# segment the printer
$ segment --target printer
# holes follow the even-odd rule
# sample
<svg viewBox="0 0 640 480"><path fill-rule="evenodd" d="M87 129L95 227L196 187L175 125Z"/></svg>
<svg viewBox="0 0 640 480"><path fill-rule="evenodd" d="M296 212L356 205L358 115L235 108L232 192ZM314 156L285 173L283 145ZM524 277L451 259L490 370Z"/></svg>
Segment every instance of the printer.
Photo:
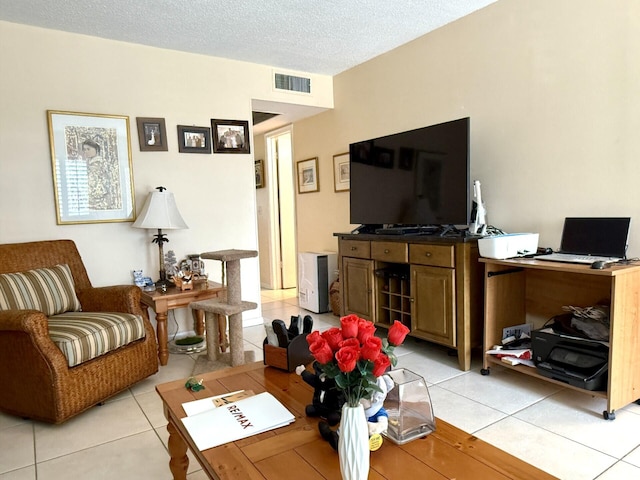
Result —
<svg viewBox="0 0 640 480"><path fill-rule="evenodd" d="M557 332L551 327L548 327L532 331L532 348L534 362L539 373L544 376L566 383L573 386L593 391L607 389L609 348L609 343L564 334Z"/></svg>

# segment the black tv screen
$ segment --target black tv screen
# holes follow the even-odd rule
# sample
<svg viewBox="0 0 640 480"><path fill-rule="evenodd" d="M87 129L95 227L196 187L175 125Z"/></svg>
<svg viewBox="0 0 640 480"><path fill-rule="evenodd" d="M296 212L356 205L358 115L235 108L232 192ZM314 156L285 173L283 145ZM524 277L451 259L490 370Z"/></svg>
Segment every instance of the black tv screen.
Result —
<svg viewBox="0 0 640 480"><path fill-rule="evenodd" d="M355 224L385 224L397 226L408 225L467 225L469 220L470 199L469 160L470 119L466 117L456 120L350 144L350 223Z"/></svg>

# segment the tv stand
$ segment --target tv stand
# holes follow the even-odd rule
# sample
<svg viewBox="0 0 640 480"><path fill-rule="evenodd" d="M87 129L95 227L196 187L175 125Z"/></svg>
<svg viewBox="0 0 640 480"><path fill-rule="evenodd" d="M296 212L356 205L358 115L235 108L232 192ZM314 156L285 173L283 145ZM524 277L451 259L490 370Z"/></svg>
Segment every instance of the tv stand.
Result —
<svg viewBox="0 0 640 480"><path fill-rule="evenodd" d="M471 348L482 346L483 283L482 270L478 260L477 240L459 236L441 237L437 234L427 234L405 235L377 233L373 235L361 234L338 234L340 279L342 294L341 315L356 314L380 327L389 328L396 319L410 328L410 336L445 346L457 351L460 370L470 370Z"/></svg>

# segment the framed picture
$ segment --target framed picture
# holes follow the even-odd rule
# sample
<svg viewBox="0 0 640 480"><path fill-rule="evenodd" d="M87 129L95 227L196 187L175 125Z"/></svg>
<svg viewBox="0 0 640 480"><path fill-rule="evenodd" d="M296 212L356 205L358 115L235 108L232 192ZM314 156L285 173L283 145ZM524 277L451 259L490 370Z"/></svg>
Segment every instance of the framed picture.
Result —
<svg viewBox="0 0 640 480"><path fill-rule="evenodd" d="M262 188L265 186L264 171L264 167L263 160L261 159L259 160L255 160L254 165L255 163L255 176L256 188Z"/></svg>
<svg viewBox="0 0 640 480"><path fill-rule="evenodd" d="M165 123L165 118L158 118L136 117L140 151L168 151Z"/></svg>
<svg viewBox="0 0 640 480"><path fill-rule="evenodd" d="M69 112L47 110L57 222L59 225L68 224L133 221L135 216L134 195L131 156L129 117L125 116Z"/></svg>
<svg viewBox="0 0 640 480"><path fill-rule="evenodd" d="M211 140L210 129L207 127L202 127L177 125L178 135L179 153L196 153L211 154Z"/></svg>
<svg viewBox="0 0 640 480"><path fill-rule="evenodd" d="M214 146L213 149L214 153L250 153L250 138L248 121L222 120L211 119Z"/></svg>
<svg viewBox="0 0 640 480"><path fill-rule="evenodd" d="M319 191L318 166L318 158L316 157L310 159L299 161L297 163L298 194L307 193Z"/></svg>
<svg viewBox="0 0 640 480"><path fill-rule="evenodd" d="M334 188L335 192L344 191L348 191L350 188L350 173L349 152L333 156L334 176Z"/></svg>

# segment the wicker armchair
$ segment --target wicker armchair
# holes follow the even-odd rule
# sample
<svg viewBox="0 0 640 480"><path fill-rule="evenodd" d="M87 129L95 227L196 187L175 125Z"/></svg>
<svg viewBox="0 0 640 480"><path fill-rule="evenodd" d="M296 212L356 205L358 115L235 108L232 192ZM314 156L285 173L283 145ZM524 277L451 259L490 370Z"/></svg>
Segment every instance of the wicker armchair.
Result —
<svg viewBox="0 0 640 480"><path fill-rule="evenodd" d="M141 315L144 323L145 337L70 368L64 355L48 335L48 316L36 310L0 310L0 411L19 416L52 423L61 423L151 375L158 371L157 345L154 331L145 310L141 309L139 288L131 285L93 288L74 242L69 239L0 245L0 274L20 272L63 264L69 265L75 286L77 296L84 312L123 312Z"/></svg>

